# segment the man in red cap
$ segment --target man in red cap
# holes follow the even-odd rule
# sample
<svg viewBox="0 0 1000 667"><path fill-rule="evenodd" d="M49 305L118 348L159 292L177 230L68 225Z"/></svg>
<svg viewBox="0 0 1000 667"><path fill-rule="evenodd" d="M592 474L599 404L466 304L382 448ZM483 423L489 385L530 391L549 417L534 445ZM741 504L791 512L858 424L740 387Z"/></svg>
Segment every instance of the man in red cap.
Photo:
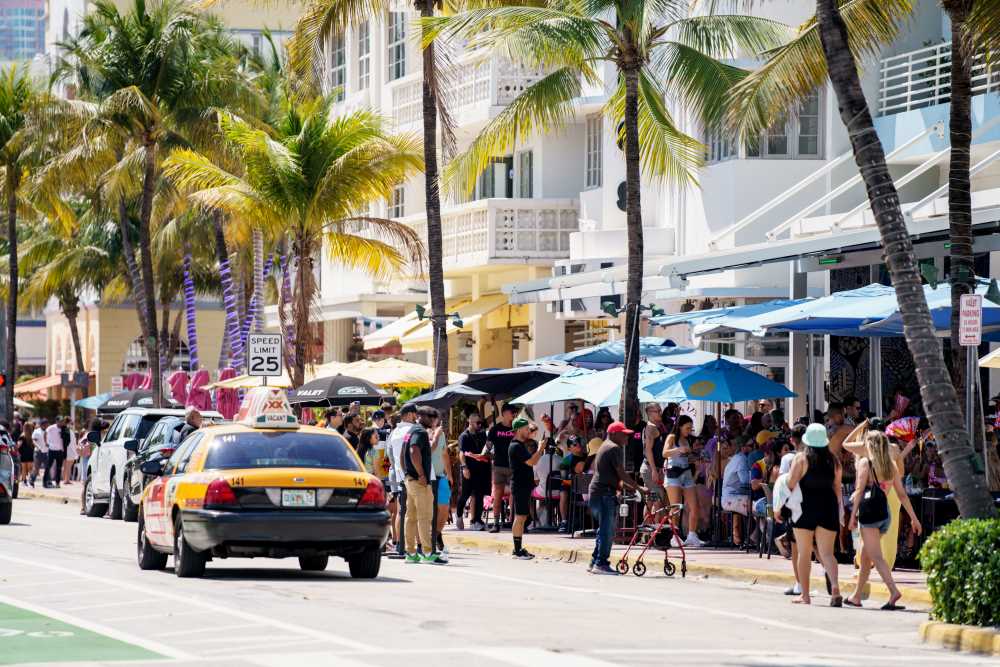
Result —
<svg viewBox="0 0 1000 667"><path fill-rule="evenodd" d="M594 475L589 487L590 505L593 516L599 522L595 545L589 570L593 574L614 575L618 573L610 565L610 557L614 534L615 518L617 511L617 495L620 484L630 490L646 491L630 479L624 468L623 448L634 433L621 422L617 421L610 424L607 430L607 439L598 450L594 464Z"/></svg>

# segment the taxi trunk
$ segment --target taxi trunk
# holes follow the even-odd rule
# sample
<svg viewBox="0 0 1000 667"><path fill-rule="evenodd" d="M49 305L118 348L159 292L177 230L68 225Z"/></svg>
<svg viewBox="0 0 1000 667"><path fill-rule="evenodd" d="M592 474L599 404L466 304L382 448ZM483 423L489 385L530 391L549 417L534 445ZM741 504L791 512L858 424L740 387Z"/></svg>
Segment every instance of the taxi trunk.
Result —
<svg viewBox="0 0 1000 667"><path fill-rule="evenodd" d="M203 507L182 512L186 539L196 549L209 552L215 557L246 556L278 557L320 555L348 556L374 547L381 548L388 536L389 519L380 482L363 473L337 470L290 468L266 468L204 473L205 492Z"/></svg>

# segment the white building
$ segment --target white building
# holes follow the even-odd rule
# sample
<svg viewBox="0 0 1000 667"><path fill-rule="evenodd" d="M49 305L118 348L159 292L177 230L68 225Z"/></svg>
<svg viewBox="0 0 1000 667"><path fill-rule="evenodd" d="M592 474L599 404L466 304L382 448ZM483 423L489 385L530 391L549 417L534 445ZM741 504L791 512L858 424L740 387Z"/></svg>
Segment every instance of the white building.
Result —
<svg viewBox="0 0 1000 667"><path fill-rule="evenodd" d="M662 299L673 313L681 301L724 303L831 292L886 280L879 240L832 90L826 87L804 107L789 114L789 120L762 136L757 150L717 136L705 138L709 160L700 177L700 188L654 195L658 231L673 239L658 257L647 251L643 298ZM865 63L862 82L906 212L918 255L944 272L947 253L948 101L950 25L936 1L919 0L913 18L877 61ZM534 283L505 286L513 303L549 303L551 308L565 312L625 291L624 262L608 260L599 249L613 247L625 236L615 218L584 219L571 244L570 273ZM973 74L973 201L978 275L996 275L997 223L1000 218L1000 126L1000 101L995 74L990 78L980 58ZM871 346L868 339L825 339L812 387L822 402L824 385L836 399L852 393L873 406L884 400L878 393L881 385L889 396L895 383L913 383L912 362L899 339ZM800 335L788 339L777 335L754 341L737 336L726 351L762 353L777 377L804 394L806 346ZM814 10L814 3L801 1L764 6L772 17L797 26ZM620 156L605 137L604 183L620 180ZM805 404L795 403L789 416L805 415ZM667 332L680 340L687 334L683 325ZM880 383L870 368L883 368ZM613 267L597 271L596 261ZM645 217L648 190L643 192Z"/></svg>

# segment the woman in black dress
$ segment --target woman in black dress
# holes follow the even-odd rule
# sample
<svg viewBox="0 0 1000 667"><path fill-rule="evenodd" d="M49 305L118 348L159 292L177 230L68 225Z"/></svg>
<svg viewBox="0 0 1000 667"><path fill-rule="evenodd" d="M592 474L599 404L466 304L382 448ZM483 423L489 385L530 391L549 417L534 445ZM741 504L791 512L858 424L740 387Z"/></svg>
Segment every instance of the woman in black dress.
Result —
<svg viewBox="0 0 1000 667"><path fill-rule="evenodd" d="M797 454L793 462L788 486L791 491L800 486L802 494L802 513L793 523L795 540L800 547L798 551L798 576L802 590L801 597L793 602L810 605L811 549L806 546L815 543L817 556L829 577L831 586L831 607L843 607L843 599L839 591L838 567L834 554L834 543L841 524L840 512L842 507L841 464L829 449L826 428L821 424L814 423L809 425L802 439L806 446L804 451Z"/></svg>
<svg viewBox="0 0 1000 667"><path fill-rule="evenodd" d="M17 441L19 457L20 457L20 481L26 484L32 473L34 462L34 446L32 438L32 434L34 427L32 423L26 421L23 425L21 433Z"/></svg>

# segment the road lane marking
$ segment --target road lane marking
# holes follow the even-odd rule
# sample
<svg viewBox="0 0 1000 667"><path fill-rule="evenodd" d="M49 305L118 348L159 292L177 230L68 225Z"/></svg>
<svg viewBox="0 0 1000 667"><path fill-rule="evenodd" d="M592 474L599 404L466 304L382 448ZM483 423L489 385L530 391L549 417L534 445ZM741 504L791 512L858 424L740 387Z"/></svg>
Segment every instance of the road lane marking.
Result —
<svg viewBox="0 0 1000 667"><path fill-rule="evenodd" d="M846 660L851 664L866 663L874 661L880 662L903 663L922 662L937 663L990 664L990 658L986 656L966 656L950 651L942 651L927 646L923 652L903 655L891 653L883 655L837 653L833 655L818 653L781 652L766 650L724 649L642 648L591 649L585 652L595 655L615 655L619 656L640 655L661 655L665 657L683 655L727 656L741 658L792 658L796 660L795 665L811 664L814 659L823 659ZM877 647L893 650L901 647Z"/></svg>
<svg viewBox="0 0 1000 667"><path fill-rule="evenodd" d="M469 651L470 653L493 660L524 667L535 667L542 664L548 667L613 667L617 664L575 653L565 653L552 651L540 648L495 647L479 648Z"/></svg>
<svg viewBox="0 0 1000 667"><path fill-rule="evenodd" d="M549 583L461 568L454 568L449 571L457 574L522 584L534 588L546 588L580 594L604 596L624 600L664 606L739 620L743 622L759 623L796 632L805 632L831 639L867 644L864 639L846 636L841 633L785 622L762 616L724 610L696 604L679 602L658 598L653 598L623 593L611 592L596 588L585 588L577 586ZM427 568L428 572L439 568Z"/></svg>
<svg viewBox="0 0 1000 667"><path fill-rule="evenodd" d="M194 659L194 655L152 640L148 640L98 623L53 609L0 594L0 602L11 606L20 608L67 624L76 626L89 631L169 657L180 659Z"/></svg>
<svg viewBox="0 0 1000 667"><path fill-rule="evenodd" d="M265 643L247 644L240 647L241 653L236 655L244 657L248 655L253 655L254 650L269 649L279 646L290 645L293 647L306 644L325 643L329 643L321 639L289 639L285 640L272 640ZM232 647L219 647L217 648L207 648L200 651L206 656L215 657L234 656ZM288 665L291 657L289 654L284 654L285 665ZM297 653L295 656L295 662L299 664L307 664L303 661L300 661ZM340 667L340 663L338 660L335 664Z"/></svg>
<svg viewBox="0 0 1000 667"><path fill-rule="evenodd" d="M240 629L254 627L258 627L258 624L246 623L248 624L241 624L225 626L214 626L198 628L186 630L175 630L167 632L153 634L154 637L161 638L180 636L185 637L194 634L198 634L207 632L224 631ZM157 618L162 618L162 616L157 616Z"/></svg>
<svg viewBox="0 0 1000 667"><path fill-rule="evenodd" d="M95 604L85 605L66 608L65 611L72 612L127 606L131 606L139 604L145 604L145 601L139 600L135 600L131 601L126 601Z"/></svg>
<svg viewBox="0 0 1000 667"><path fill-rule="evenodd" d="M80 572L64 567L0 554L0 560L36 567L65 574L74 574L80 579L93 581L117 588L132 591L147 596L176 601L218 613L226 617L245 620L255 623L339 645L343 647L361 651L371 650L372 646L335 634L246 612L231 606L213 603L187 594L172 593L147 586L117 580L85 572Z"/></svg>
<svg viewBox="0 0 1000 667"><path fill-rule="evenodd" d="M105 618L103 622L139 621L137 620L152 620L156 619L163 620L176 620L185 619L191 616L211 614L218 613L214 611L185 611L181 614L170 613L166 614L162 613L141 615L133 615Z"/></svg>
<svg viewBox="0 0 1000 667"><path fill-rule="evenodd" d="M78 579L65 579L53 580L39 581L27 583L20 583L8 584L6 578L2 584L4 592L12 589L21 588L33 588L41 586L60 585L74 583L78 583Z"/></svg>

